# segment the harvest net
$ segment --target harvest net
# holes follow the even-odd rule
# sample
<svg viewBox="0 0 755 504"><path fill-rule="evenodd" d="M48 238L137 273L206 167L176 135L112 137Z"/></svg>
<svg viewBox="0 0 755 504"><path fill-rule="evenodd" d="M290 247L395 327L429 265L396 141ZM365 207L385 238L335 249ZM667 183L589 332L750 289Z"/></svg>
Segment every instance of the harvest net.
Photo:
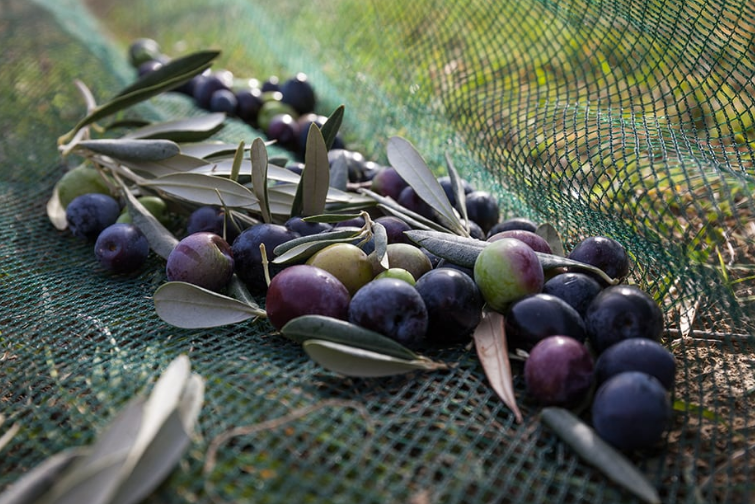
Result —
<svg viewBox="0 0 755 504"><path fill-rule="evenodd" d="M747 1L524 1L518 2L364 1L134 0L3 0L0 4L0 243L2 300L0 322L1 433L18 424L18 431L0 453L0 491L56 451L89 443L118 410L180 354L187 354L207 385L197 439L172 475L149 502L629 502L634 499L580 458L537 421L537 406L521 399L526 419L520 426L489 387L475 352L461 347L433 351L432 357L459 363L451 371L375 379L344 378L321 369L297 345L273 334L265 321L202 331L174 329L158 319L149 296L165 281L164 262L155 256L139 275L127 278L109 276L94 263L91 246L53 228L44 211L53 186L66 169L55 141L84 115L84 104L72 81L82 79L102 102L135 78L126 56L127 45L137 37L153 37L170 56L212 47L223 51L215 66L257 79L306 72L318 95L318 112L327 115L341 103L347 107L342 132L349 147L385 163L385 141L395 134L411 140L430 165L442 169L447 154L471 184L496 193L505 217L522 216L555 225L568 247L587 235L609 235L626 246L632 257L631 277L663 306L667 320L664 343L678 359L673 424L662 446L631 456L659 489L664 502L751 502L755 495L755 409L755 323L753 157L755 153L755 9ZM167 94L138 107L140 117L165 119L200 113L186 97ZM261 135L242 123L231 121L216 137L235 143ZM524 397L520 368L515 367L517 391Z"/></svg>

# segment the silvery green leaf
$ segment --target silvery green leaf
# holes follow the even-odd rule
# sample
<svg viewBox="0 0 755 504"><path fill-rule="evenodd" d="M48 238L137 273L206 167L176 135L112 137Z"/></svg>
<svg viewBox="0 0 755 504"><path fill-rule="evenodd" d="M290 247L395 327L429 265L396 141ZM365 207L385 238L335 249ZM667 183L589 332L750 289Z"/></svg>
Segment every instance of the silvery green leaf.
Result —
<svg viewBox="0 0 755 504"><path fill-rule="evenodd" d="M78 149L84 149L120 160L138 161L159 161L170 158L179 154L180 150L179 146L174 142L169 140L133 139L97 139L80 141L77 145Z"/></svg>
<svg viewBox="0 0 755 504"><path fill-rule="evenodd" d="M288 338L299 343L312 339L321 340L342 344L376 352L403 359L414 360L422 358L415 353L394 340L376 332L346 321L321 315L304 315L292 319L281 328L281 333Z"/></svg>
<svg viewBox="0 0 755 504"><path fill-rule="evenodd" d="M294 238L276 246L273 251L274 255L279 256L300 245L323 241L324 240L329 241L338 240L351 241L359 237L362 229L357 227L347 226L349 227L342 227L313 235L308 235Z"/></svg>
<svg viewBox="0 0 755 504"><path fill-rule="evenodd" d="M456 169L450 156L447 152L446 157L448 172L451 183L452 190L456 201L456 209L460 214L464 223L468 223L468 217L466 207L466 195L464 190L463 181L461 177ZM465 225L465 230L467 230L468 226ZM468 232L464 234L468 237Z"/></svg>
<svg viewBox="0 0 755 504"><path fill-rule="evenodd" d="M292 216L304 216L320 214L324 211L330 185L330 168L326 145L320 130L313 122L310 126L307 136L304 167L292 207Z"/></svg>
<svg viewBox="0 0 755 504"><path fill-rule="evenodd" d="M516 400L505 332L503 315L493 311L485 310L482 319L474 331L473 336L476 351L486 376L491 386L498 396L514 414L517 423L522 423L523 417L517 405Z"/></svg>
<svg viewBox="0 0 755 504"><path fill-rule="evenodd" d="M59 198L59 182L55 184L52 194L46 205L46 211L48 218L55 228L61 231L65 230L68 226L65 209L62 205Z"/></svg>
<svg viewBox="0 0 755 504"><path fill-rule="evenodd" d="M292 262L297 262L305 260L314 255L314 254L330 245L338 243L350 243L354 241L353 239L331 239L327 240L321 239L320 240L303 243L287 250L274 258L271 262L277 264L286 264Z"/></svg>
<svg viewBox="0 0 755 504"><path fill-rule="evenodd" d="M326 150L330 150L334 143L341 125L343 118L345 109L344 105L339 105L327 119L322 126L321 130L324 141L325 142Z"/></svg>
<svg viewBox="0 0 755 504"><path fill-rule="evenodd" d="M150 495L173 470L189 446L191 441L189 436L185 430L178 409L174 409L167 417L144 450L136 464L120 484L117 492L107 504L137 504Z"/></svg>
<svg viewBox="0 0 755 504"><path fill-rule="evenodd" d="M392 137L387 143L387 154L389 162L399 174L415 191L418 197L427 203L447 221L452 231L463 234L465 230L436 177L427 165L422 157L411 143L400 137Z"/></svg>
<svg viewBox="0 0 755 504"><path fill-rule="evenodd" d="M266 316L264 310L241 301L203 288L189 283L172 281L163 284L153 293L153 302L158 316L164 321L176 327L192 329L216 327L238 323L253 318Z"/></svg>
<svg viewBox="0 0 755 504"><path fill-rule="evenodd" d="M340 153L334 160L330 170L330 183L331 187L341 190L346 191L348 183L348 163L344 154Z"/></svg>
<svg viewBox="0 0 755 504"><path fill-rule="evenodd" d="M85 502L92 504L106 504L116 492L121 479L122 471L131 450L143 426L143 415L145 402L143 398L138 398L129 402L115 417L98 437L88 454L75 462L50 489L40 504L77 504Z"/></svg>
<svg viewBox="0 0 755 504"><path fill-rule="evenodd" d="M563 244L560 236L557 230L550 223L543 223L538 226L535 233L542 237L549 245L553 254L561 257L565 256Z"/></svg>
<svg viewBox="0 0 755 504"><path fill-rule="evenodd" d="M257 204L257 200L249 189L238 183L228 179L195 173L178 173L144 181L143 185L177 198L201 205L224 205L235 208L249 208Z"/></svg>
<svg viewBox="0 0 755 504"><path fill-rule="evenodd" d="M197 419L204 401L205 383L204 379L196 373L192 373L187 382L181 396L178 409L178 413L181 420L184 431L190 436L194 436Z"/></svg>
<svg viewBox="0 0 755 504"><path fill-rule="evenodd" d="M361 377L382 377L408 373L414 371L435 371L449 368L446 364L432 361L428 359L403 359L376 352L329 341L314 339L308 339L302 345L304 350L311 358L323 367L329 370L346 376Z"/></svg>
<svg viewBox="0 0 755 504"><path fill-rule="evenodd" d="M285 168L289 162L289 158L284 156L273 156L268 159L268 163L271 165L274 165L281 168ZM272 145L273 142L266 142L266 146Z"/></svg>
<svg viewBox="0 0 755 504"><path fill-rule="evenodd" d="M0 496L0 504L39 504L44 495L52 486L70 467L88 454L88 449L76 447L59 452L46 459L29 471L22 475L20 479L11 484Z"/></svg>
<svg viewBox="0 0 755 504"><path fill-rule="evenodd" d="M308 216L302 219L307 222L332 223L337 223L356 218L361 216L361 214L357 213L341 214L327 213L313 216Z"/></svg>
<svg viewBox="0 0 755 504"><path fill-rule="evenodd" d="M228 293L235 299L253 308L263 312L249 291L245 283L241 281L235 273L234 273L228 287Z"/></svg>
<svg viewBox="0 0 755 504"><path fill-rule="evenodd" d="M237 145L219 141L206 141L208 142L186 143L182 143L179 145L182 154L202 159L233 156L237 148Z"/></svg>
<svg viewBox="0 0 755 504"><path fill-rule="evenodd" d="M432 221L421 215L414 212L399 204L391 198L380 195L368 189L360 189L359 192L376 201L380 208L401 219L408 223L411 227L419 229L434 230L450 233L451 231L439 224Z"/></svg>
<svg viewBox="0 0 755 504"><path fill-rule="evenodd" d="M148 210L139 201L125 184L120 179L116 177L116 181L120 186L126 199L126 205L133 224L142 232L147 239L152 250L162 258L167 259L169 255L178 243L178 241L168 229Z"/></svg>
<svg viewBox="0 0 755 504"><path fill-rule="evenodd" d="M254 193L258 200L263 222L270 223L272 218L268 201L268 161L267 150L263 142L260 138L256 138L252 143L251 152L252 178L252 188Z"/></svg>
<svg viewBox="0 0 755 504"><path fill-rule="evenodd" d="M166 259L178 243L178 239L148 210L143 205L130 191L123 186L126 199L126 206L132 222L144 234L148 241L152 250L161 257Z"/></svg>
<svg viewBox="0 0 755 504"><path fill-rule="evenodd" d="M161 93L172 89L189 80L195 75L199 74L210 67L212 62L220 53L219 51L201 51L172 60L160 68L147 74L122 90L112 100L95 108L76 124L72 130L58 139L58 145L66 144L79 130L99 120Z"/></svg>
<svg viewBox="0 0 755 504"><path fill-rule="evenodd" d="M155 161L144 161L120 160L121 164L131 169L135 172L152 177L159 177L179 173L191 172L199 168L208 166L207 161L184 154L180 154L163 160Z"/></svg>
<svg viewBox="0 0 755 504"><path fill-rule="evenodd" d="M375 248L374 248L376 256L381 267L386 270L390 268L387 251L388 241L387 232L384 226L377 222L373 222L372 229L374 240Z"/></svg>
<svg viewBox="0 0 755 504"><path fill-rule="evenodd" d="M661 500L656 489L640 471L620 452L600 438L595 431L568 410L557 407L544 407L541 412L541 418L544 424L549 427L583 459L601 471L609 478L649 504L660 504Z"/></svg>
<svg viewBox="0 0 755 504"><path fill-rule="evenodd" d="M203 140L215 133L223 126L226 116L224 113L216 112L194 117L184 118L176 120L154 123L148 125L132 131L124 135L123 138L146 139L164 139L171 140L175 142L195 142Z"/></svg>
<svg viewBox="0 0 755 504"><path fill-rule="evenodd" d="M241 141L236 149L232 163L232 167L230 177L229 177L231 181L237 182L244 157L245 145L243 141Z"/></svg>
<svg viewBox="0 0 755 504"><path fill-rule="evenodd" d="M232 169L232 160L219 160L213 164L204 161L202 165L191 170L194 173L224 177L230 176ZM268 160L268 172L267 176L268 180L272 180L292 184L295 189L300 180L300 176L290 170L273 165Z"/></svg>

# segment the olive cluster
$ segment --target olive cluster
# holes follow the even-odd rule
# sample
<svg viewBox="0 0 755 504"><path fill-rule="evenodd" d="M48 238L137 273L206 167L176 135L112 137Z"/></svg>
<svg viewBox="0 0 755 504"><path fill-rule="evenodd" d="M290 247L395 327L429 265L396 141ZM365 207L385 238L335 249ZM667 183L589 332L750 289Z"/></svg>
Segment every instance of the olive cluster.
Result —
<svg viewBox="0 0 755 504"><path fill-rule="evenodd" d="M180 86L174 90L191 97L199 108L212 112L221 112L238 119L261 131L271 140L300 156L304 154L308 129L312 123L322 126L327 118L316 113L316 93L306 74L300 73L282 81L276 76L270 76L263 81L252 78L238 78L229 70L208 70ZM170 59L162 53L157 41L143 38L135 41L129 46L129 59L140 77L159 69ZM333 148L344 148L344 143L341 137L337 135Z"/></svg>

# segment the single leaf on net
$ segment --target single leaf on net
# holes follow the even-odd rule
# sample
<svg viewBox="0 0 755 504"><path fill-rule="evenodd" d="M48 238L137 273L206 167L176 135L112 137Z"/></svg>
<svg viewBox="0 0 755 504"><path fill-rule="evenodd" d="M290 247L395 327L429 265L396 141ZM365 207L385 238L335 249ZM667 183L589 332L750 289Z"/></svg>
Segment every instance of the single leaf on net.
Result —
<svg viewBox="0 0 755 504"><path fill-rule="evenodd" d="M52 194L46 205L46 212L49 220L55 228L61 231L65 230L68 226L65 209L60 202L59 193L59 182L55 184Z"/></svg>
<svg viewBox="0 0 755 504"><path fill-rule="evenodd" d="M477 354L490 384L495 392L514 414L518 424L523 422L522 414L517 406L505 332L503 315L493 311L486 310L483 314L482 320L474 330L473 337Z"/></svg>
<svg viewBox="0 0 755 504"><path fill-rule="evenodd" d="M39 504L44 495L49 491L53 484L61 478L65 471L88 454L88 449L77 447L59 452L49 457L29 471L23 474L20 479L11 484L0 496L0 504Z"/></svg>
<svg viewBox="0 0 755 504"><path fill-rule="evenodd" d="M464 234L465 230L437 178L427 165L422 157L411 143L400 137L392 137L387 143L387 154L390 164L409 185L414 189L418 196L445 219L453 232Z"/></svg>
<svg viewBox="0 0 755 504"><path fill-rule="evenodd" d="M130 189L122 182L120 178L116 177L116 181L120 186L125 197L128 211L133 223L144 235L149 243L151 249L158 255L166 260L172 251L178 243L178 239L148 210L144 206L132 193Z"/></svg>
<svg viewBox="0 0 755 504"><path fill-rule="evenodd" d="M261 309L234 298L229 297L186 282L171 281L163 284L153 293L153 302L158 316L164 321L176 327L188 329L210 328L239 323L255 317L263 317L267 314Z"/></svg>
<svg viewBox="0 0 755 504"><path fill-rule="evenodd" d="M322 135L326 146L326 150L330 150L335 142L337 135L342 123L345 107L341 105L335 109L327 119L321 128Z"/></svg>
<svg viewBox="0 0 755 504"><path fill-rule="evenodd" d="M329 370L346 376L361 377L382 377L408 373L414 371L435 371L449 368L446 364L425 359L401 359L389 355L329 341L314 339L308 339L302 345L305 351L311 358L323 367Z"/></svg>
<svg viewBox="0 0 755 504"><path fill-rule="evenodd" d="M286 323L281 329L281 333L288 338L302 344L308 340L314 339L343 344L383 354L402 359L413 360L422 359L419 355L392 339L381 334L343 320L321 315L304 315L295 318Z"/></svg>
<svg viewBox="0 0 755 504"><path fill-rule="evenodd" d="M93 109L75 125L73 129L58 139L58 145L65 144L82 128L99 120L161 93L173 89L198 74L209 68L220 52L211 50L197 52L172 60L158 69L145 75L132 84L121 91L111 100Z"/></svg>
<svg viewBox="0 0 755 504"><path fill-rule="evenodd" d="M238 208L248 208L258 204L254 195L247 187L228 179L195 173L178 173L144 181L142 185L180 199L200 205L220 205L224 204L229 207Z"/></svg>
<svg viewBox="0 0 755 504"><path fill-rule="evenodd" d="M120 160L121 164L140 174L152 177L159 177L179 173L192 172L202 167L207 167L207 171L211 170L212 166L208 164L205 160L181 153L175 156L161 160L153 161Z"/></svg>
<svg viewBox="0 0 755 504"><path fill-rule="evenodd" d="M144 398L137 398L132 400L123 408L100 434L86 456L76 461L52 487L40 504L72 504L86 502L92 504L107 504L117 490L124 465L143 425Z"/></svg>
<svg viewBox="0 0 755 504"><path fill-rule="evenodd" d="M468 216L466 206L466 195L463 184L463 180L456 169L448 152L446 152L445 157L446 157L448 172L451 183L452 190L455 197L456 204L455 208L460 213L464 226L465 232L464 236L469 236L468 229Z"/></svg>
<svg viewBox="0 0 755 504"><path fill-rule="evenodd" d="M388 240L387 232L384 226L377 222L372 222L372 231L374 239L375 251L376 257L381 267L387 270L390 266L387 252Z"/></svg>
<svg viewBox="0 0 755 504"><path fill-rule="evenodd" d="M78 143L77 148L86 150L121 160L140 161L158 161L170 158L180 153L180 147L174 142L169 140L155 139L97 139L93 140L85 140Z"/></svg>
<svg viewBox="0 0 755 504"><path fill-rule="evenodd" d="M176 120L154 123L148 125L126 133L122 138L145 139L162 139L171 140L175 142L197 142L205 139L218 131L223 125L226 117L225 113L219 112L193 117L184 118Z"/></svg>
<svg viewBox="0 0 755 504"><path fill-rule="evenodd" d="M258 200L263 222L268 223L272 222L272 217L268 201L268 161L267 150L264 143L260 138L256 138L252 144L251 150L252 182L252 188L254 193Z"/></svg>
<svg viewBox="0 0 755 504"><path fill-rule="evenodd" d="M320 214L324 212L330 184L330 168L326 146L320 129L313 122L310 126L307 136L304 167L291 210L291 216L304 216Z"/></svg>
<svg viewBox="0 0 755 504"><path fill-rule="evenodd" d="M553 225L546 223L542 223L536 228L536 233L546 241L550 247L553 254L561 257L565 256L565 253L562 240L560 235Z"/></svg>
<svg viewBox="0 0 755 504"><path fill-rule="evenodd" d="M545 407L541 412L541 420L549 427L583 459L601 471L609 478L649 504L660 504L661 500L656 489L640 471L620 452L600 438L595 431L568 410L557 407Z"/></svg>

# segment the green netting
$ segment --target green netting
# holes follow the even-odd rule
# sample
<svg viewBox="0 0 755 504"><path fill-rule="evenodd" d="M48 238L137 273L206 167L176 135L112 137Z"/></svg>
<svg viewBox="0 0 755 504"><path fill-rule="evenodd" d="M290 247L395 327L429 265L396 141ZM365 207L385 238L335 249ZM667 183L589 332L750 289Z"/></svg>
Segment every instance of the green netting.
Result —
<svg viewBox="0 0 755 504"><path fill-rule="evenodd" d="M504 214L554 223L569 245L588 235L605 234L625 244L633 258L632 278L665 306L668 345L680 362L674 398L681 407L663 446L631 457L660 489L664 502L752 502L754 496L755 361L753 199L755 10L749 1L595 1L445 2L437 0L328 1L174 0L149 1L3 0L0 4L0 270L0 413L20 430L0 454L0 490L56 451L88 443L122 406L183 352L208 383L197 441L150 502L630 502L634 499L577 457L537 421L537 408L523 399L527 422L520 426L491 391L475 354L459 346L431 355L459 362L453 371L382 379L345 379L320 369L294 344L270 334L266 322L205 331L179 330L158 319L149 298L166 277L158 257L136 278L115 278L96 267L90 247L53 228L44 212L53 185L66 169L55 143L85 112L73 80L82 79L102 101L134 78L125 49L135 37L154 37L171 56L213 47L224 51L217 65L249 78L306 72L318 93L321 114L346 104L343 130L348 146L384 163L386 139L395 134L411 140L432 166L444 167L447 152L465 178L499 196ZM138 108L140 116L164 119L199 113L185 97L166 95ZM250 141L260 133L232 121L218 138ZM248 431L216 445L224 432L247 425ZM209 449L217 450L214 465L203 468Z"/></svg>

